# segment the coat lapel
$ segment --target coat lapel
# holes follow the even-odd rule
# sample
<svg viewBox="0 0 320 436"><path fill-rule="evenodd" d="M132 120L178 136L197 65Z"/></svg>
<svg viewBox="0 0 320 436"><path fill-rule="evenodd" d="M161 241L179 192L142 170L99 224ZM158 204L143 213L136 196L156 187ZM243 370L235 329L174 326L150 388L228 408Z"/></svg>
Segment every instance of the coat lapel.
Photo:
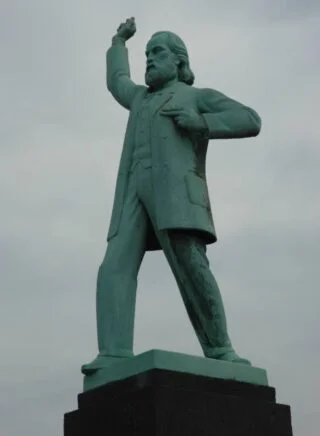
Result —
<svg viewBox="0 0 320 436"><path fill-rule="evenodd" d="M171 100L175 93L172 89L171 91L167 91L162 93L157 93L154 97L154 103L152 106L151 114L150 114L152 119L153 118L167 102Z"/></svg>
<svg viewBox="0 0 320 436"><path fill-rule="evenodd" d="M176 95L180 88L183 84L179 82L177 82L169 88L167 88L155 93L153 97L153 103L151 109L151 117L154 117L165 104L167 103Z"/></svg>

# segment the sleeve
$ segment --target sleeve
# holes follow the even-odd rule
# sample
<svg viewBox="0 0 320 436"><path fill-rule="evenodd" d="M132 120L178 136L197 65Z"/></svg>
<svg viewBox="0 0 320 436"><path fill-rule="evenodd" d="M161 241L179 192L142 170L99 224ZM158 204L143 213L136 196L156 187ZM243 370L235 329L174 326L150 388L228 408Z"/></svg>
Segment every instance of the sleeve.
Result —
<svg viewBox="0 0 320 436"><path fill-rule="evenodd" d="M203 89L199 90L198 105L198 109L205 121L207 128L207 135L209 139L217 139L240 138L257 136L261 129L261 120L258 114L252 109L238 102L215 90L209 89Z"/></svg>
<svg viewBox="0 0 320 436"><path fill-rule="evenodd" d="M130 110L132 101L133 101L138 86L131 80L128 56L128 51L121 39L114 39L113 44L106 53L107 73L107 87L108 89L119 104L129 110Z"/></svg>

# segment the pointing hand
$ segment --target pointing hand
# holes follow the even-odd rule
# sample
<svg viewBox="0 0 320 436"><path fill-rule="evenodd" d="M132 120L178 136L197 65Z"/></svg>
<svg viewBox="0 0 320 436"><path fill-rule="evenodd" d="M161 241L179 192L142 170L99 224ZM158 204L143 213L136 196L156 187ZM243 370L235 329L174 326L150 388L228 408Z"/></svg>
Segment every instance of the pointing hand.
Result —
<svg viewBox="0 0 320 436"><path fill-rule="evenodd" d="M207 128L204 118L198 113L195 110L187 108L168 108L161 111L161 115L172 117L174 121L178 126L187 130L194 131L199 131L197 132L205 131Z"/></svg>

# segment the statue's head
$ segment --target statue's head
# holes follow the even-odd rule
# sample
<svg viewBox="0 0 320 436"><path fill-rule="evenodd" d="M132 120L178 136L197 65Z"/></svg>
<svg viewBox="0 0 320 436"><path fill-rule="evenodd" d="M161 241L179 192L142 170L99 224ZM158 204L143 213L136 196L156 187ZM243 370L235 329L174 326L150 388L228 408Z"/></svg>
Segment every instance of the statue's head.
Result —
<svg viewBox="0 0 320 436"><path fill-rule="evenodd" d="M162 85L170 81L177 80L192 86L194 79L194 75L189 66L189 59L187 49L181 38L172 32L164 31L153 34L146 48L147 66L145 76L145 81L148 86L157 87Z"/></svg>

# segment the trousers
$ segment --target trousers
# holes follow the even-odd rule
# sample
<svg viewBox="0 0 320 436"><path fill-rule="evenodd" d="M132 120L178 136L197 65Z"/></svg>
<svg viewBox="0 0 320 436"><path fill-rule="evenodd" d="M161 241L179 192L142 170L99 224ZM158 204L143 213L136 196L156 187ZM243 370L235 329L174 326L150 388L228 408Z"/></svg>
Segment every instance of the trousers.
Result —
<svg viewBox="0 0 320 436"><path fill-rule="evenodd" d="M223 304L219 288L209 266L209 262L206 253L206 246L196 234L186 230L157 230L155 208L152 181L152 168L138 161L130 171L127 192L117 235L108 242L106 253L98 271L96 301L98 342L99 352L105 355L127 357L133 356L134 326L138 273L145 253L146 237L149 225L152 225L164 253L174 275L190 320L206 357L217 358L232 349L230 339L228 335L226 318Z"/></svg>

